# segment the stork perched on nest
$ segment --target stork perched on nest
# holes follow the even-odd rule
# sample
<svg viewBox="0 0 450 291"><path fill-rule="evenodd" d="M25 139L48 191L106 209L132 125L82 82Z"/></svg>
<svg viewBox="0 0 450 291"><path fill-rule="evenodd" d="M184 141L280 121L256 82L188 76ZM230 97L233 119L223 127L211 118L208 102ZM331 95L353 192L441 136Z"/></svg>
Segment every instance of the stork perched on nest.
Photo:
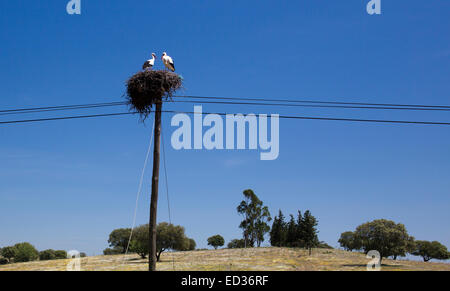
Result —
<svg viewBox="0 0 450 291"><path fill-rule="evenodd" d="M143 70L151 70L153 67L155 63L156 57L157 57L155 53L152 53L152 59L147 60L144 64L143 66Z"/></svg>
<svg viewBox="0 0 450 291"><path fill-rule="evenodd" d="M164 52L161 58L166 68L173 72L175 72L175 68L173 59L169 56L168 56L166 52Z"/></svg>

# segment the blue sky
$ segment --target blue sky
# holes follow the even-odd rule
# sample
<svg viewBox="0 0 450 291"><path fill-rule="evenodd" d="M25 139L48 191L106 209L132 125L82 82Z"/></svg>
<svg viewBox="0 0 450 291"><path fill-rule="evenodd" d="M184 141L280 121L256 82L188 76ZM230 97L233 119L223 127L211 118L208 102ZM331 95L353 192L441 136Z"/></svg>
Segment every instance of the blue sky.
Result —
<svg viewBox="0 0 450 291"><path fill-rule="evenodd" d="M382 16L369 16L365 11L366 0L332 1L120 1L82 0L82 16L68 16L65 11L66 1L22 1L0 2L0 51L1 109L39 106L121 101L125 80L138 70L153 51L160 55L165 50L175 59L177 70L185 79L183 94L209 96L314 99L329 101L449 105L450 77L449 1L382 1ZM286 214L308 209L319 219L319 238L336 247L339 234L369 220L385 218L404 223L411 235L419 239L440 241L450 247L448 224L450 220L450 135L447 127L288 120L280 120L280 158L275 161L260 161L258 151L176 151L166 144L173 223L185 225L187 235L196 239L198 247L206 247L206 238L219 233L228 241L241 235L236 207L242 199L242 191L251 187L275 215L280 208ZM131 225L139 177L149 140L151 121L144 126L135 116L0 126L0 247L27 240L40 249L75 249L98 255L107 245L108 234L114 229ZM204 105L204 112L275 113L295 115L442 121L450 121L446 112L382 111L298 108L294 109L240 106ZM147 223L151 172L148 170L138 213L138 224ZM162 178L158 221L168 221L167 202ZM27 117L60 116L68 112L40 115L1 116L1 121ZM174 129L170 127L170 115L163 115L164 133L167 141ZM166 109L194 110L192 105L166 104ZM124 109L96 109L82 113L116 112Z"/></svg>

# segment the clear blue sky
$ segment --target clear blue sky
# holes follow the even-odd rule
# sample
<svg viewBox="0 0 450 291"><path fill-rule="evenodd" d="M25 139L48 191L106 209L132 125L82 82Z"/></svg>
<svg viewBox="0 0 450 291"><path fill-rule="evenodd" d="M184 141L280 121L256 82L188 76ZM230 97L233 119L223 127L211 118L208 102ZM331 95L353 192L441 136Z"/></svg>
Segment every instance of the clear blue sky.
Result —
<svg viewBox="0 0 450 291"><path fill-rule="evenodd" d="M210 96L320 99L334 101L449 105L450 77L449 0L382 1L383 16L369 16L365 11L366 0L330 1L99 1L82 0L82 16L70 16L65 13L66 0L52 1L0 1L0 109L39 106L120 101L126 79L138 70L151 53L167 51L175 59L177 71L185 77L185 94ZM438 240L450 247L450 196L450 127L390 125L297 120L280 120L280 158L275 161L260 161L258 152L251 151L174 151L166 144L173 222L185 226L187 234L195 239L199 247L206 247L206 238L219 233L228 241L241 235L236 207L242 199L242 191L251 187L275 215L280 208L286 214L308 209L319 219L320 239L336 247L339 234L369 220L384 218L403 223L416 239ZM40 249L75 249L98 255L107 245L108 235L112 229L131 226L137 186L151 131L151 122L144 126L133 116L0 126L0 247L27 240ZM429 112L361 111L302 108L295 110L204 105L204 111L270 113L363 118L450 121L448 113ZM148 171L138 214L138 224L147 223L151 172ZM167 202L162 181L158 221L168 221ZM167 140L174 129L170 127L170 115L163 115L164 133ZM0 120L50 116L39 115L2 116ZM192 106L167 104L166 109L192 110ZM96 109L88 113L114 112L122 109Z"/></svg>

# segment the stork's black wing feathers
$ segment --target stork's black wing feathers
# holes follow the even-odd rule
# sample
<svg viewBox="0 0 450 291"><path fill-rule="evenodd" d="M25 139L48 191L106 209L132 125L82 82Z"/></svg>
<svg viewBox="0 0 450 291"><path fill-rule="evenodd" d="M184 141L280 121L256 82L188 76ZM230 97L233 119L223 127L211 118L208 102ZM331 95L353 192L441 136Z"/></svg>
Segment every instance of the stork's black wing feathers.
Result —
<svg viewBox="0 0 450 291"><path fill-rule="evenodd" d="M172 68L173 73L175 70L175 69L174 62L169 63L169 64Z"/></svg>
<svg viewBox="0 0 450 291"><path fill-rule="evenodd" d="M143 66L143 70L147 69L148 68L152 68L152 64L151 66L150 61L146 61L148 62L145 62Z"/></svg>

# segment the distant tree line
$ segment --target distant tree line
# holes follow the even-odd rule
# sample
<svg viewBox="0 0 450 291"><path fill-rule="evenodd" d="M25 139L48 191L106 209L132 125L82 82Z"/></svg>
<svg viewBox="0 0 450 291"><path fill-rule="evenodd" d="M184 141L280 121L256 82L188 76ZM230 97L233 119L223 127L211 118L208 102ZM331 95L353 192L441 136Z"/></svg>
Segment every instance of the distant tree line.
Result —
<svg viewBox="0 0 450 291"><path fill-rule="evenodd" d="M243 191L244 198L237 207L237 212L243 219L239 225L242 232L242 238L234 239L227 243L227 248L231 249L260 247L268 234L271 246L276 247L301 248L307 249L311 255L313 248L333 249L331 246L319 240L318 235L318 219L312 215L311 211L307 210L303 213L299 210L296 217L290 214L288 222L281 210L273 219L268 208L251 189ZM372 250L378 250L382 258L392 257L394 259L410 254L422 257L426 262L432 259L445 260L450 258L447 248L438 242L415 241L414 237L410 236L403 224L397 224L392 221L381 219L358 226L356 230L342 233L339 242L341 246L348 251L363 251L367 253ZM130 242L131 229L127 228L115 229L110 235L108 241L111 246L103 251L105 255L125 254L128 245L129 252L138 254L144 259L148 254L148 225L143 225L133 230L133 235ZM178 251L186 251L195 250L196 242L186 236L184 227L170 224L164 222L157 225L157 259L160 260L161 253L167 250ZM216 249L225 245L225 240L220 234L211 236L207 240L208 245ZM272 226L268 225L272 221Z"/></svg>
<svg viewBox="0 0 450 291"><path fill-rule="evenodd" d="M22 243L18 243L13 246L8 246L0 249L0 265L3 265L11 263L15 263L35 261L39 260L42 261L50 260L67 259L67 252L63 250L54 250L50 249L39 252L33 245L27 242ZM84 253L80 253L81 258L87 255Z"/></svg>
<svg viewBox="0 0 450 291"><path fill-rule="evenodd" d="M381 258L386 258L391 257L395 260L399 257L403 257L409 254L422 257L426 263L432 259L443 260L450 259L450 254L445 246L436 241L432 242L424 241L415 241L415 238L409 235L404 225L389 220L381 219L366 223L357 227L354 232L349 231L342 233L338 242L346 251L363 251L367 253L372 250L377 250L380 254Z"/></svg>

